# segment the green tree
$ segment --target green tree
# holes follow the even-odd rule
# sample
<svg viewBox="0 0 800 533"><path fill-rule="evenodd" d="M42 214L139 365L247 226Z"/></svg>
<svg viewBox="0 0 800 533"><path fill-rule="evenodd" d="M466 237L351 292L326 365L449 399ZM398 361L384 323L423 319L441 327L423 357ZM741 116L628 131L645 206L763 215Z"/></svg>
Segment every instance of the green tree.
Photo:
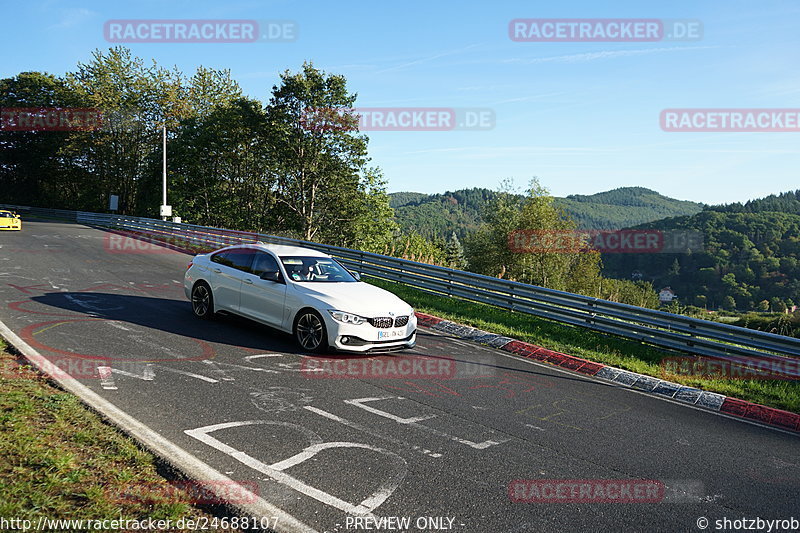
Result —
<svg viewBox="0 0 800 533"><path fill-rule="evenodd" d="M141 59L132 56L128 48L116 47L104 52L96 50L88 63L79 63L77 71L66 76L69 86L86 104L103 111L103 129L92 132L83 152L96 184L91 190L100 209L104 208L108 194L118 194L121 212L127 214L157 214L157 204L145 206L140 203L138 196L144 189L140 184L146 180L155 183L160 170L161 129L165 124L171 132L177 125L186 106L185 95L181 88L181 72L158 67L155 63L148 65Z"/></svg>
<svg viewBox="0 0 800 533"><path fill-rule="evenodd" d="M736 302L732 296L728 295L723 298L722 304L722 308L729 311L735 311L736 309Z"/></svg>
<svg viewBox="0 0 800 533"><path fill-rule="evenodd" d="M86 184L91 178L90 169L85 163L79 148L86 140L87 134L82 132L48 131L22 131L0 130L0 189L5 203L75 209L92 209L98 206L93 201L93 191ZM70 89L64 79L40 72L24 72L14 77L0 80L0 108L10 114L9 108L58 108L85 107L86 103Z"/></svg>
<svg viewBox="0 0 800 533"><path fill-rule="evenodd" d="M305 63L301 72L293 73L287 71L281 74L281 84L273 89L268 111L271 142L271 165L275 178L275 199L286 213L286 223L305 239L335 243L364 217L365 190L371 190L367 167L367 138L354 130L356 121L351 112L357 96L348 92L345 77L338 75L329 75L317 69L310 63ZM334 110L342 113L344 127L311 127L307 117L314 110ZM390 221L383 219L371 228L380 231Z"/></svg>
<svg viewBox="0 0 800 533"><path fill-rule="evenodd" d="M176 212L184 213L187 220L200 224L238 229L265 231L275 229L278 217L274 211L275 202L272 190L274 184L270 166L268 138L265 134L266 127L266 115L259 101L240 98L230 102L217 105L207 112L183 120L174 140L170 145L169 172Z"/></svg>
<svg viewBox="0 0 800 533"><path fill-rule="evenodd" d="M464 270L467 266L466 256L462 245L455 232L452 232L451 235L446 244L445 251L445 262L447 267L459 270Z"/></svg>
<svg viewBox="0 0 800 533"><path fill-rule="evenodd" d="M339 245L376 253L380 253L386 246L392 242L393 237L398 231L398 226L394 219L394 212L389 203L389 196L386 192L386 180L378 167L366 168L358 186L358 194L353 194L351 199L354 203L351 207L349 224L340 226L341 232L338 236L330 235L325 238Z"/></svg>
<svg viewBox="0 0 800 533"><path fill-rule="evenodd" d="M483 218L486 223L468 239L467 260L473 270L486 275L496 276L556 289L577 292L590 292L598 290L599 272L599 253L565 250L557 239L545 238L552 235L558 236L573 235L576 225L560 210L553 205L553 198L535 177L530 183L527 196L521 201L514 193L512 184L509 180L502 182L500 192L486 210ZM523 245L521 250L513 241L535 239L537 246L532 253Z"/></svg>
<svg viewBox="0 0 800 533"><path fill-rule="evenodd" d="M776 312L786 312L787 306L780 298L776 297L772 297L769 301L769 306L771 311Z"/></svg>

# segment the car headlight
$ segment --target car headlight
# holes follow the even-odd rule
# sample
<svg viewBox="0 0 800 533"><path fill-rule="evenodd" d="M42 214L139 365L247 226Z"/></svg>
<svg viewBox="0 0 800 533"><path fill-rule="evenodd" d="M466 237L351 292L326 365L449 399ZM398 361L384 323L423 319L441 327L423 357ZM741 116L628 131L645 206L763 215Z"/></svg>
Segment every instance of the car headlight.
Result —
<svg viewBox="0 0 800 533"><path fill-rule="evenodd" d="M329 310L328 311L334 319L340 322L344 323L348 323L356 325L359 325L366 322L367 319L358 315L337 310Z"/></svg>

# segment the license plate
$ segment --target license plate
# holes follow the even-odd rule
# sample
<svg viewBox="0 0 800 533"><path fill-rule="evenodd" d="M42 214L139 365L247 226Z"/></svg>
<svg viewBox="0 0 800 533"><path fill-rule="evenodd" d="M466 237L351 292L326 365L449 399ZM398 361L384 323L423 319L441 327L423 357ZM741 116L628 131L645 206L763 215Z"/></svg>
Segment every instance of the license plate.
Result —
<svg viewBox="0 0 800 533"><path fill-rule="evenodd" d="M378 338L381 339L393 338L397 337L401 337L405 335L405 330L388 330L386 331L378 331Z"/></svg>

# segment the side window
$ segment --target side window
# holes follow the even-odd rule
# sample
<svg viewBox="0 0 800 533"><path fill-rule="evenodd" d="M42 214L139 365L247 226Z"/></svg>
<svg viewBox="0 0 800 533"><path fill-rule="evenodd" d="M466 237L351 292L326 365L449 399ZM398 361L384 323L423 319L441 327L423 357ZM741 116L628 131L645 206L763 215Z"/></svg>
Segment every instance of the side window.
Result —
<svg viewBox="0 0 800 533"><path fill-rule="evenodd" d="M254 261L252 269L253 274L259 276L265 272L269 272L280 271L276 259L270 254L262 252L257 252Z"/></svg>
<svg viewBox="0 0 800 533"><path fill-rule="evenodd" d="M255 250L247 248L238 248L227 251L226 259L230 261L232 267L245 272L252 272L251 267L255 255Z"/></svg>
<svg viewBox="0 0 800 533"><path fill-rule="evenodd" d="M211 261L225 266L233 267L232 263L227 257L229 250L224 252L220 252L215 254L211 256Z"/></svg>
<svg viewBox="0 0 800 533"><path fill-rule="evenodd" d="M217 253L211 256L211 261L219 264L247 272L251 272L251 266L255 252L254 250L245 248L237 248Z"/></svg>

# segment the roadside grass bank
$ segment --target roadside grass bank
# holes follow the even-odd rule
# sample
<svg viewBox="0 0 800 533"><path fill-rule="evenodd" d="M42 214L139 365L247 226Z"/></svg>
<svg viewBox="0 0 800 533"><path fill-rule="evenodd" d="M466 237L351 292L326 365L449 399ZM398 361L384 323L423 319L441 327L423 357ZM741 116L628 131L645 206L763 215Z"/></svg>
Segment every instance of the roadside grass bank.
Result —
<svg viewBox="0 0 800 533"><path fill-rule="evenodd" d="M216 517L218 523L224 515L221 506L210 504L202 509L191 504L207 502L191 482L174 480L172 484L160 473L175 478L155 457L139 448L134 441L106 423L71 394L57 388L44 376L18 356L0 338L0 516L6 519L30 520L34 525L42 517L54 520L170 520L173 525L181 519L211 524ZM235 532L239 529L220 527L213 531Z"/></svg>
<svg viewBox="0 0 800 533"><path fill-rule="evenodd" d="M418 311L452 321L535 344L545 348L579 357L596 362L760 404L794 412L800 414L800 383L796 380L754 379L710 379L706 377L684 375L668 372L669 366L661 363L677 357L688 357L689 354L667 350L634 341L602 334L557 323L522 313L512 312L484 304L471 302L451 297L434 295L404 285L364 276L365 281L388 290L408 302Z"/></svg>

